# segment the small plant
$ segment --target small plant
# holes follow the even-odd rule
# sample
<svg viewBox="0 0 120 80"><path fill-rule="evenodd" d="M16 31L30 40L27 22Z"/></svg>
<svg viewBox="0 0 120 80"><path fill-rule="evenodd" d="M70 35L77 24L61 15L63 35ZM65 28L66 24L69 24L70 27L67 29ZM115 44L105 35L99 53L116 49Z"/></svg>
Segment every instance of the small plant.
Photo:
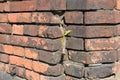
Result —
<svg viewBox="0 0 120 80"><path fill-rule="evenodd" d="M65 48L65 44L66 36L71 33L71 30L68 30L64 32L62 39L62 48Z"/></svg>
<svg viewBox="0 0 120 80"><path fill-rule="evenodd" d="M66 47L66 36L71 33L71 30L65 30L65 28L63 28L67 25L65 25L63 20L61 20L60 28L63 34L61 42L62 44L63 55L64 54L66 53L66 49L65 51Z"/></svg>

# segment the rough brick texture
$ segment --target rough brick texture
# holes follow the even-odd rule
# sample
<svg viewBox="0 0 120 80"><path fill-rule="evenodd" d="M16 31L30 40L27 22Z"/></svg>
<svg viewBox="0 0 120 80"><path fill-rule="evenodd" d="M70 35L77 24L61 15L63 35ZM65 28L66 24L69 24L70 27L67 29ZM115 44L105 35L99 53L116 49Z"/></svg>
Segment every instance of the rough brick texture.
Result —
<svg viewBox="0 0 120 80"><path fill-rule="evenodd" d="M120 80L120 0L0 0L0 80Z"/></svg>

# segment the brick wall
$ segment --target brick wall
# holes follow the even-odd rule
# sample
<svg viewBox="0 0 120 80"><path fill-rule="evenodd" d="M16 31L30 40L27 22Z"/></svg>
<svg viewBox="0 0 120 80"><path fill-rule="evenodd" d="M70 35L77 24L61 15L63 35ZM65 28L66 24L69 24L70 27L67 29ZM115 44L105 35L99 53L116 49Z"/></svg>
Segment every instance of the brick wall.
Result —
<svg viewBox="0 0 120 80"><path fill-rule="evenodd" d="M0 0L0 78L3 80L60 80L120 80L120 10L120 0ZM64 37L64 33L69 30L71 30L70 34Z"/></svg>

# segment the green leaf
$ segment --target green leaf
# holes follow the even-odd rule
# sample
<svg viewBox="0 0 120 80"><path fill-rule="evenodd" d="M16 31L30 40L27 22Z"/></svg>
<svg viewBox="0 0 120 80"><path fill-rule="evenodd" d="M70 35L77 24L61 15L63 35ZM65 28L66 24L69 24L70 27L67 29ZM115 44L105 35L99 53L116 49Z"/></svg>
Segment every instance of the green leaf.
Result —
<svg viewBox="0 0 120 80"><path fill-rule="evenodd" d="M67 30L66 32L65 30L64 36L65 36L71 33L72 30Z"/></svg>

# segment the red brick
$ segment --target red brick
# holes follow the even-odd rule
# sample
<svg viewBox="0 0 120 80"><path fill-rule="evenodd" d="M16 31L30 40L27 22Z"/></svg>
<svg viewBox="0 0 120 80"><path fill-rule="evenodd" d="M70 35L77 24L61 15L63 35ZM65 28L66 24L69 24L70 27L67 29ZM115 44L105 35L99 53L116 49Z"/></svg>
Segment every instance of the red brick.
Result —
<svg viewBox="0 0 120 80"><path fill-rule="evenodd" d="M24 49L25 48L20 47L13 46L13 54L19 56L24 56L24 52L25 54Z"/></svg>
<svg viewBox="0 0 120 80"><path fill-rule="evenodd" d="M14 49L13 46L9 45L4 45L4 52L8 54L13 54Z"/></svg>
<svg viewBox="0 0 120 80"><path fill-rule="evenodd" d="M44 63L33 61L33 70L37 72L44 73L48 70L49 65Z"/></svg>
<svg viewBox="0 0 120 80"><path fill-rule="evenodd" d="M24 26L22 25L13 25L12 28L12 33L14 34L18 34L22 35L23 33Z"/></svg>
<svg viewBox="0 0 120 80"><path fill-rule="evenodd" d="M36 47L37 48L51 51L55 51L60 49L61 47L61 39L52 40L52 39L36 38L38 37L35 38L29 37L29 42L28 46L32 47Z"/></svg>
<svg viewBox="0 0 120 80"><path fill-rule="evenodd" d="M116 11L112 11L108 10L109 11L102 11L90 12L86 12L85 15L85 24L114 24L119 22L120 18L118 15L120 14L120 13ZM93 17L93 15L94 15L94 16Z"/></svg>
<svg viewBox="0 0 120 80"><path fill-rule="evenodd" d="M117 52L115 51L98 51L88 52L74 51L70 50L72 51L69 51L69 59L76 62L80 63L89 64L94 64L107 63L114 62L118 60Z"/></svg>
<svg viewBox="0 0 120 80"><path fill-rule="evenodd" d="M33 59L38 60L38 53L36 49L26 48L25 49L25 57Z"/></svg>
<svg viewBox="0 0 120 80"><path fill-rule="evenodd" d="M27 47L25 46L30 47L35 47L41 49L52 51L55 51L60 49L61 47L61 39L54 39L56 40L49 39L45 39L36 37L32 38L34 37L21 36L11 35L10 38L11 36L11 40L9 40L11 44L16 45L23 46Z"/></svg>
<svg viewBox="0 0 120 80"><path fill-rule="evenodd" d="M28 1L20 1L8 2L6 7L9 7L5 9L7 10L5 11L35 11L36 9L36 4L37 4L36 0L30 0Z"/></svg>
<svg viewBox="0 0 120 80"><path fill-rule="evenodd" d="M4 45L2 44L0 44L0 52L4 52Z"/></svg>
<svg viewBox="0 0 120 80"><path fill-rule="evenodd" d="M120 16L120 11L116 11L115 14L115 18L114 16L116 23L120 23L120 18L119 14Z"/></svg>
<svg viewBox="0 0 120 80"><path fill-rule="evenodd" d="M32 70L32 60L26 59L24 59L24 67L28 69Z"/></svg>
<svg viewBox="0 0 120 80"><path fill-rule="evenodd" d="M39 74L32 71L26 70L25 73L25 77L29 80L40 80L40 75Z"/></svg>
<svg viewBox="0 0 120 80"><path fill-rule="evenodd" d="M61 29L57 26L39 26L39 33L38 33L40 37L54 38L58 38L63 36Z"/></svg>
<svg viewBox="0 0 120 80"><path fill-rule="evenodd" d="M65 29L67 30L71 30L71 33L67 35L70 35L68 36L79 37L87 38L100 37L111 37L117 35L116 29L118 28L115 26L69 26Z"/></svg>
<svg viewBox="0 0 120 80"><path fill-rule="evenodd" d="M14 45L25 46L29 45L28 44L28 37L24 36L17 36L13 35L9 37L11 37L10 43Z"/></svg>
<svg viewBox="0 0 120 80"><path fill-rule="evenodd" d="M24 65L24 59L20 57L14 56L10 56L10 64L12 64L23 67Z"/></svg>
<svg viewBox="0 0 120 80"><path fill-rule="evenodd" d="M11 13L9 14L8 15L8 19L10 23L24 23L22 22L27 23L31 23L31 13Z"/></svg>
<svg viewBox="0 0 120 80"><path fill-rule="evenodd" d="M4 0L0 0L0 2L6 1Z"/></svg>
<svg viewBox="0 0 120 80"><path fill-rule="evenodd" d="M35 25L25 25L24 28L24 34L26 35L37 36L38 32L38 27Z"/></svg>
<svg viewBox="0 0 120 80"><path fill-rule="evenodd" d="M103 9L114 9L115 4L116 4L114 0L67 0L67 10L90 10Z"/></svg>
<svg viewBox="0 0 120 80"><path fill-rule="evenodd" d="M66 10L66 0L49 0L51 1L52 9L50 10Z"/></svg>
<svg viewBox="0 0 120 80"><path fill-rule="evenodd" d="M72 11L70 12L66 12L65 15L65 22L71 24L83 24L83 13L81 12L76 11Z"/></svg>
<svg viewBox="0 0 120 80"><path fill-rule="evenodd" d="M0 32L3 33L11 33L12 31L12 27L10 25L6 24L0 24Z"/></svg>
<svg viewBox="0 0 120 80"><path fill-rule="evenodd" d="M120 25L117 25L117 35L120 35Z"/></svg>
<svg viewBox="0 0 120 80"><path fill-rule="evenodd" d="M51 66L47 64L39 62L33 61L33 70L37 72L42 73L47 75L51 75L56 76L61 75L63 72L63 68L60 64L53 66Z"/></svg>
<svg viewBox="0 0 120 80"><path fill-rule="evenodd" d="M9 61L9 55L4 54L0 54L0 61L3 62L8 63Z"/></svg>
<svg viewBox="0 0 120 80"><path fill-rule="evenodd" d="M10 43L10 36L9 35L1 34L0 35L0 43Z"/></svg>
<svg viewBox="0 0 120 80"><path fill-rule="evenodd" d="M38 0L37 6L37 10L51 10L52 7L51 4L50 0ZM44 5L45 4L47 5Z"/></svg>
<svg viewBox="0 0 120 80"><path fill-rule="evenodd" d="M60 18L56 16L49 12L40 12L42 13L37 12L36 13L32 13L32 22L35 23L48 23L59 24L60 22Z"/></svg>
<svg viewBox="0 0 120 80"><path fill-rule="evenodd" d="M116 9L120 10L120 0L116 0Z"/></svg>
<svg viewBox="0 0 120 80"><path fill-rule="evenodd" d="M5 4L4 3L0 3L0 12L3 12L4 10L4 6Z"/></svg>
<svg viewBox="0 0 120 80"><path fill-rule="evenodd" d="M37 10L66 10L66 0L39 0L37 5ZM46 4L46 5L43 4ZM47 5L47 6L46 6Z"/></svg>
<svg viewBox="0 0 120 80"><path fill-rule="evenodd" d="M8 15L6 13L2 14L4 13L0 13L0 22L8 22L8 18L7 17Z"/></svg>
<svg viewBox="0 0 120 80"><path fill-rule="evenodd" d="M113 68L112 67L113 72L115 75L116 80L119 80L120 70L120 62L118 62L120 61L116 62Z"/></svg>
<svg viewBox="0 0 120 80"><path fill-rule="evenodd" d="M114 37L116 38L109 38L95 39L86 39L85 42L85 49L88 50L114 50L118 49L118 48L120 45L119 43L120 39L119 37Z"/></svg>

